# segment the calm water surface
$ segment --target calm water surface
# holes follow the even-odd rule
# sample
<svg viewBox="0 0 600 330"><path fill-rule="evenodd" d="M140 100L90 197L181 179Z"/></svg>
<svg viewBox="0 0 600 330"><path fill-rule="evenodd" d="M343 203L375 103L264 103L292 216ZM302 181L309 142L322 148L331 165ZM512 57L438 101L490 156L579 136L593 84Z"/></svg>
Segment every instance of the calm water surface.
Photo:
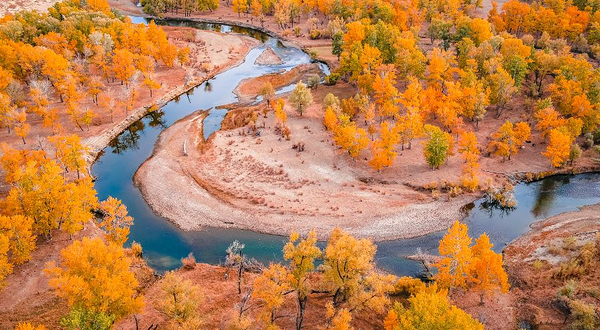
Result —
<svg viewBox="0 0 600 330"><path fill-rule="evenodd" d="M255 233L250 231L227 229L209 229L197 232L184 232L168 221L154 214L132 182L135 171L150 155L160 132L188 114L200 109L211 111L205 122L205 132L206 136L219 129L226 110L218 110L213 107L238 101L232 91L242 79L254 77L281 70L288 70L298 65L311 62L309 56L297 48L287 47L277 40L256 31L223 25L167 21L159 24L183 25L229 33L244 33L263 42L260 46L250 51L244 63L221 74L167 104L159 111L149 114L133 124L112 142L99 157L92 170L97 179L96 186L100 200L112 196L122 200L135 220L131 230L130 241L141 242L148 264L160 272L181 266L180 259L192 252L200 262L218 263L224 259L225 249L234 239L246 244L245 253L265 263L282 260L282 248L286 241L285 237ZM482 208L482 200L465 207L466 219L473 237L487 231L497 251L501 250L506 244L528 230L529 224L536 220L567 211L575 210L580 206L600 202L600 174L585 174L576 176L562 176L552 177L535 183L518 185L514 191L519 206L509 213ZM445 232L438 232L418 238L382 242L378 243L377 262L379 267L398 275L418 275L421 271L419 263L405 259L402 256L413 254L418 247L428 253L436 254L438 242ZM257 66L252 63L268 47L272 47L285 63L274 66ZM131 17L135 23L146 23L143 18ZM291 90L289 85L278 92ZM322 65L323 72L328 73L328 69Z"/></svg>

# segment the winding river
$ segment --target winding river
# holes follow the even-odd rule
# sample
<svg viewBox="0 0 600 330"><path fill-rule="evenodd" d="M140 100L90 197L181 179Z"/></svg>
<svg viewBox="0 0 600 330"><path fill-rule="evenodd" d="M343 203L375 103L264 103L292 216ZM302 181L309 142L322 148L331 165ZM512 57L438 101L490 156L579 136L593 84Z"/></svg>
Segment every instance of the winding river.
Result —
<svg viewBox="0 0 600 330"><path fill-rule="evenodd" d="M185 232L179 229L175 225L153 213L132 181L135 171L151 154L160 132L181 118L199 109L209 109L211 114L205 119L205 136L219 129L226 110L215 109L216 106L236 102L236 96L231 92L241 80L295 67L310 62L309 55L296 48L286 46L281 42L255 30L224 25L169 21L161 24L192 26L201 29L208 29L225 33L242 33L258 39L263 43L249 52L244 63L216 76L187 93L171 101L158 111L149 114L133 124L110 143L98 158L92 169L93 175L97 178L96 187L100 200L112 196L122 200L135 220L131 229L130 240L142 244L148 264L159 272L176 268L181 265L180 259L192 252L198 261L215 264L223 260L227 246L234 240L238 240L246 245L245 254L262 262L282 260L282 248L286 241L286 237L258 233L242 230L209 228L203 231ZM519 184L514 191L519 206L508 212L485 208L481 200L465 206L465 220L473 237L487 231L497 251L527 230L532 222L586 205L600 202L600 174L583 174L575 176L555 176L531 184ZM379 242L376 260L379 267L394 274L415 276L421 273L420 263L402 258L420 249L426 253L436 254L438 242L445 232L439 231L419 238ZM253 61L268 47L272 47L285 63L273 66L256 66ZM135 23L146 23L145 18L131 17ZM289 91L293 86L289 86L277 92ZM322 70L327 73L327 66L321 66Z"/></svg>

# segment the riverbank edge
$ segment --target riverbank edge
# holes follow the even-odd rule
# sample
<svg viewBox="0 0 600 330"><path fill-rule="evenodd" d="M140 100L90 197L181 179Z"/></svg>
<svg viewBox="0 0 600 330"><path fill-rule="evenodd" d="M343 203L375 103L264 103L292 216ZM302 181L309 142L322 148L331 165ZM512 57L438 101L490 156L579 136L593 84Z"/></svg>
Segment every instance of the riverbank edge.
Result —
<svg viewBox="0 0 600 330"><path fill-rule="evenodd" d="M234 68L245 62L247 54L252 50L260 45L260 43L248 48L244 55L237 61L231 65L220 67L203 77L194 78L191 82L185 83L176 87L151 103L134 109L131 114L112 127L104 131L99 135L87 138L84 143L88 150L85 159L88 166L89 173L91 173L91 168L101 154L109 145L110 141L117 137L135 122L141 119L151 112L159 110L168 103L194 89L218 75Z"/></svg>
<svg viewBox="0 0 600 330"><path fill-rule="evenodd" d="M253 30L266 34L270 37L275 38L285 43L283 45L298 48L310 55L311 51L311 47L289 38L276 31L271 30L261 26L250 23L243 22L232 20L207 17L185 17L169 15L165 15L162 17L158 17L147 14L141 10L138 13L129 11L120 10L122 14L160 21L166 21L170 20L177 21L210 24L217 24L235 26ZM327 65L330 69L336 67L336 64L329 60L318 57L312 60ZM323 43L323 46L328 45L328 46L333 42Z"/></svg>
<svg viewBox="0 0 600 330"><path fill-rule="evenodd" d="M141 17L148 19L161 20L169 20L210 24L220 24L241 27L254 30L265 34L271 37L284 41L287 46L298 48L308 53L310 48L303 45L284 36L277 32L253 24L224 19L206 18L187 18L167 15L161 18L149 15L142 12L137 13L131 12L125 12L130 15ZM529 172L501 173L494 173L510 180L515 184L524 182L529 183L541 180L545 178L557 175L571 175L600 172L600 165L596 166L584 167L572 167L535 173ZM208 77L200 79L191 84L186 87L185 85L178 91L174 90L160 99L161 102L156 102L153 104L160 108L173 99L185 93L206 81L211 79L218 74L240 65L244 61L215 73ZM448 226L439 226L438 229L407 236L405 235L393 235L385 237L371 237L374 241L379 242L390 241L400 239L408 239L421 237L439 231L447 229ZM95 152L94 160L115 136L116 137L134 122L150 112L151 106L147 106L137 110L144 111L137 118L130 121L126 118L127 124L123 123L123 128L118 131L112 138L106 141L103 147ZM259 233L280 236L286 236L282 233L276 233L249 227L227 226L226 228L247 230ZM462 196L466 201L463 206L476 201L482 198L484 193L481 191L466 196ZM196 231L196 229L184 229L175 220L164 217L183 231ZM333 64L325 60L316 60L327 65L331 68ZM145 162L151 159L156 151L156 143L152 154ZM201 226L199 230L203 230L214 227L210 226ZM186 119L190 116L188 115L176 121L178 122ZM147 196L142 192L143 197L149 205ZM154 213L162 217L152 206L151 208ZM466 216L466 214L456 220L463 221ZM197 114L198 110L190 114ZM137 184L134 184L137 188L141 190ZM164 100L168 95L168 99ZM453 198L460 198L460 196Z"/></svg>
<svg viewBox="0 0 600 330"><path fill-rule="evenodd" d="M467 215L461 211L464 206L477 201L483 197L483 191L474 193L461 195L447 200L425 203L426 204L442 203L446 207L450 207L456 209L455 213L459 215L451 221L440 219L434 227L424 231L393 231L383 235L369 235L369 230L364 231L363 235L359 229L352 234L358 237L369 238L376 242L382 242L400 239L408 239L421 237L433 233L445 230L456 220L463 221ZM144 186L144 179L139 178L137 170L134 176L134 184L140 191L143 197L155 214L164 218L172 223L183 231L189 232L206 230L212 228L220 228L246 230L259 233L284 237L290 234L291 230L286 231L281 228L276 228L266 227L258 223L226 223L222 225L213 225L209 222L197 223L197 226L191 227L184 225L178 219L171 216L156 205L154 200L149 195ZM551 171L544 171L532 176L535 180L526 180L525 174L521 175L521 179L512 183L528 183L541 180L550 176L555 175L594 173L598 172L598 166L568 168ZM139 167L141 168L148 162L152 161L155 155L163 149L167 147L163 145L164 139L164 134L168 134L168 130L160 133L151 156ZM190 120L189 118L196 117L202 113L202 110L198 110L178 120L174 125L183 123ZM320 239L327 239L327 233L320 230ZM519 173L504 173L504 177L515 176ZM204 142L209 145L214 135ZM207 191L214 198L219 200L219 197L214 195ZM375 220L375 222L384 221L384 218ZM412 188L418 191L418 186Z"/></svg>

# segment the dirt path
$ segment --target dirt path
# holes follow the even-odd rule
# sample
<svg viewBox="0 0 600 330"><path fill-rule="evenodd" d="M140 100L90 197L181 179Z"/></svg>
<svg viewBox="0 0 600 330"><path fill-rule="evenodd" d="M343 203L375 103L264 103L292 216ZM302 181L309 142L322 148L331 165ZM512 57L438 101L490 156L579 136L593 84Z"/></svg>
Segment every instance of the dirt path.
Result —
<svg viewBox="0 0 600 330"><path fill-rule="evenodd" d="M14 272L5 279L6 286L0 290L0 329L13 329L17 322L28 321L46 325L49 330L59 328L59 319L67 310L66 302L59 299L52 293L48 284L48 279L43 271L48 262L58 262L61 250L76 240L85 237L96 237L101 235L101 230L93 223L88 223L85 229L74 235L73 240L64 232L56 231L53 238L49 241L39 240L37 248L33 253L30 261L22 265L15 267Z"/></svg>

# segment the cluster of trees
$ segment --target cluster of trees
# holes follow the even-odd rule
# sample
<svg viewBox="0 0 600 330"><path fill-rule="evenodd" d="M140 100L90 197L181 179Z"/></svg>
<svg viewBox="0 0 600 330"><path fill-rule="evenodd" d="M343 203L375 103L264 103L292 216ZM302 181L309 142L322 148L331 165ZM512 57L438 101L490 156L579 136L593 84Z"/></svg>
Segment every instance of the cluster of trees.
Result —
<svg viewBox="0 0 600 330"><path fill-rule="evenodd" d="M436 283L442 287L450 289L457 288L470 288L480 293L480 303L484 304L484 295L498 289L505 293L509 290L508 277L503 268L502 255L494 252L487 234L483 234L475 240L475 244L471 246L473 240L469 237L467 225L456 221L450 228L439 244L439 251L441 258L436 264L438 272L435 276Z"/></svg>
<svg viewBox="0 0 600 330"><path fill-rule="evenodd" d="M524 97L538 99L537 104L530 111L529 122L505 123L499 127L487 149L491 153L509 160L530 139L533 119L537 122L535 126L547 140L547 148L543 153L556 168L576 159L582 152L575 142L580 135L597 131L600 120L598 81L600 72L582 55L574 55L566 42L560 38L570 34L542 33L547 25L536 23L532 18L510 14L515 6L530 7L515 0L506 3L501 14L492 9L488 20L469 17L468 13L477 3L448 3L428 2L414 8L423 19L430 22L428 32L433 48L427 55L418 47L422 20L411 20L409 25L399 25L377 18L350 21L342 27L342 36L334 41L333 53L340 57L339 75L359 88L355 97L340 101L324 100L324 123L340 148L356 158L365 150L370 152L370 164L376 170L391 166L397 155L397 149L411 148L411 141L425 137L424 157L434 170L445 163L453 153L457 139L464 160L462 186L474 190L478 184L477 173L480 150L473 132L485 118L489 109L494 109L498 118L511 100L521 93ZM590 13L560 1L551 6L557 17L571 29L577 30L576 36L586 31ZM523 26L514 27L518 22L542 29L531 35L518 38L508 32L522 36ZM530 9L529 14L544 19L538 10ZM544 7L535 2L532 7ZM551 24L554 29L561 26ZM597 16L594 9L590 14Z"/></svg>
<svg viewBox="0 0 600 330"><path fill-rule="evenodd" d="M0 282L11 273L14 266L30 260L38 239L50 239L57 229L73 235L94 219L100 219L97 224L107 232L107 240L121 246L126 241L132 219L128 217L125 206L114 198L99 203L85 161L88 151L78 135L67 135L59 122L59 110L64 109L74 124L83 130L83 125L89 126L98 110L110 112L111 116L115 110L115 99L107 93L105 83L118 79L124 84L126 109L131 109L137 93L131 84L141 72L144 78L144 85L151 90L159 87L153 76L157 63L172 67L177 59L181 63L186 62L187 50L179 50L169 42L164 31L152 23L147 26L134 24L112 12L105 0L57 3L45 13L26 11L0 18L0 126L16 133L25 143L30 127L27 117L32 116L50 130L47 142L38 136L38 150L17 150L3 144L0 162L9 191L0 203ZM98 105L93 109L87 108L83 102L86 97ZM59 101L65 105L53 104Z"/></svg>
<svg viewBox="0 0 600 330"><path fill-rule="evenodd" d="M313 37L326 37L335 39L341 37L341 27L345 21L367 19L381 20L398 26L407 27L422 22L423 18L417 2L398 2L386 0L351 1L337 1L333 0L315 1L291 0L226 0L225 5L239 15L251 15L263 24L266 16L272 17L281 29L294 28L294 24L298 23L302 15L307 15L311 21L308 32ZM219 0L142 0L143 9L150 14L160 16L166 13L178 14L181 9L186 17L194 11L212 11L218 8ZM329 24L323 29L323 22L318 16L329 18Z"/></svg>
<svg viewBox="0 0 600 330"><path fill-rule="evenodd" d="M111 11L105 0L89 2L84 6L73 2L57 3L45 13L23 12L3 17L0 22L0 126L22 138L24 144L31 128L26 117L41 118L44 126L53 134L63 131L58 120L64 110L73 124L81 130L91 125L94 118L103 112L110 114L111 119L118 108L123 107L127 112L131 110L139 94L137 80L141 77L139 83L152 92L161 86L154 76L157 65L172 67L176 62L187 63L188 49L179 49L169 42L165 32L152 22L148 26L132 24L128 18L120 17ZM107 85L118 79L124 86L124 91L119 98L108 94Z"/></svg>
<svg viewBox="0 0 600 330"><path fill-rule="evenodd" d="M141 0L140 2L143 7L144 11L152 15L161 17L165 13L178 14L181 10L185 16L190 16L193 11L205 11L209 10L211 11L216 10L219 6L220 0Z"/></svg>
<svg viewBox="0 0 600 330"><path fill-rule="evenodd" d="M111 197L99 203L90 177L85 171L83 157L86 151L77 135L67 136L53 136L51 141L56 145L54 156L43 151L17 150L4 145L0 162L5 174L5 179L10 188L6 197L0 201L0 284L12 271L14 266L29 260L38 240L42 238L49 239L58 229L72 235L83 229L92 220L106 232L104 239L99 238L76 241L63 252L63 268L50 267L48 271L52 275L51 286L57 289L57 294L66 298L71 309L63 322L71 328L77 328L90 322L107 322L111 324L117 319L130 313L120 310L117 300L123 298L121 290L131 290L135 288L133 275L120 276L129 270L129 262L122 247L127 239L132 218L128 216L126 207L118 200ZM103 267L114 267L107 270L91 271Z"/></svg>
<svg viewBox="0 0 600 330"><path fill-rule="evenodd" d="M489 18L497 32L505 31L517 35L529 34L540 36L545 33L547 38L565 38L569 41L588 44L588 40L594 44L598 42L600 16L597 12L598 6L584 1L566 1L562 0L550 2L539 2L529 3L511 0L503 4L500 14L496 3L490 12Z"/></svg>
<svg viewBox="0 0 600 330"><path fill-rule="evenodd" d="M339 229L334 229L323 249L318 246L316 233L312 231L303 238L293 232L283 250L285 264L273 263L262 269L245 293L240 285L245 265L254 263L243 254L243 245L236 241L228 250L228 259L238 267L238 287L241 300L227 326L232 329L244 329L254 325L267 329L281 329L278 320L293 318L296 330L305 328L304 316L310 302L315 295L328 297L326 318L323 323L325 329L351 329L353 314L363 310L384 314L388 311L384 323L386 329L427 329L448 328L483 329L483 325L449 302L448 290L458 288L472 288L481 294L482 303L484 295L500 289L504 292L508 289L507 278L502 267L502 257L491 250L492 246L484 233L471 248L471 241L466 232L466 225L457 222L440 243L439 273L435 278L435 283L428 285L418 279L406 277L398 278L377 271L374 262L376 246L369 239L358 239ZM160 309L167 315L170 322L183 328L202 323L197 311L202 290L198 285L184 279L178 273L168 273L161 283ZM283 306L292 302L296 305L296 315L290 315L283 311ZM249 316L247 312L251 308L256 310L256 320Z"/></svg>

